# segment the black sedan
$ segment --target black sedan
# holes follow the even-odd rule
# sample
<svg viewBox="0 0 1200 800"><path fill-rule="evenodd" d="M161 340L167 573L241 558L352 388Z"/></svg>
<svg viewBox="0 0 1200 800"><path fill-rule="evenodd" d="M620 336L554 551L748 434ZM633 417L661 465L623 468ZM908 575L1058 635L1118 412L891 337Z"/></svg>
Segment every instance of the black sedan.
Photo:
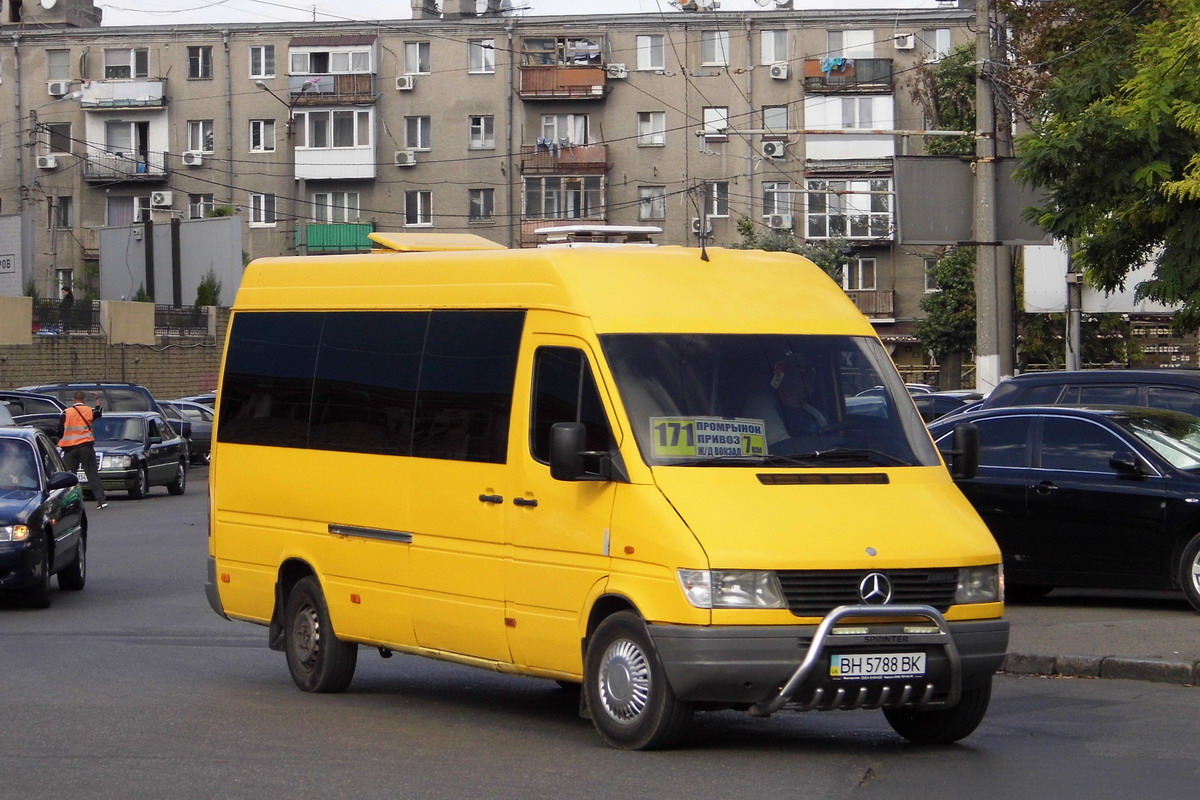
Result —
<svg viewBox="0 0 1200 800"><path fill-rule="evenodd" d="M182 495L186 489L187 469L187 452L183 439L158 412L123 412L119 413L105 413L94 422L93 431L101 481L106 491L116 489L126 489L132 499L144 498L152 486L165 485L171 495ZM80 481L87 481L81 470L78 476Z"/></svg>
<svg viewBox="0 0 1200 800"><path fill-rule="evenodd" d="M189 451L192 464L206 464L210 463L211 447L211 436L214 419L214 411L212 407L199 403L180 400L159 400L159 404L165 413L175 413L190 422L190 438Z"/></svg>
<svg viewBox="0 0 1200 800"><path fill-rule="evenodd" d="M0 405L4 405L11 414L16 425L37 427L42 430L55 441L61 436L64 404L54 396L18 390L0 390Z"/></svg>
<svg viewBox="0 0 1200 800"><path fill-rule="evenodd" d="M84 588L86 573L87 520L76 475L65 470L55 445L37 428L0 428L0 593L17 596L26 606L44 608L51 604L50 578L57 573L59 588L70 591Z"/></svg>
<svg viewBox="0 0 1200 800"><path fill-rule="evenodd" d="M940 448L948 449L955 425L970 422L979 427L980 461L977 476L955 481L992 531L1003 553L1007 593L1015 600L1036 598L1059 586L1182 590L1188 602L1200 612L1200 418L1174 411L1128 407L1001 407L948 417L928 425Z"/></svg>

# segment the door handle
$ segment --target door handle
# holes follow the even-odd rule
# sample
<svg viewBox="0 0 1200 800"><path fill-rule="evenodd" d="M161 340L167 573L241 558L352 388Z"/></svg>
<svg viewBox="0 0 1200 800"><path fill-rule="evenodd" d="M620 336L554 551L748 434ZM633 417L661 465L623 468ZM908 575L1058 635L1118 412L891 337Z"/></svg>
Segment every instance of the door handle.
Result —
<svg viewBox="0 0 1200 800"><path fill-rule="evenodd" d="M480 494L478 498L480 502L494 504L498 504L503 502L503 497L499 495L489 494Z"/></svg>
<svg viewBox="0 0 1200 800"><path fill-rule="evenodd" d="M1033 488L1036 493L1040 495L1049 495L1057 492L1059 487L1048 481L1043 481L1043 482L1036 484Z"/></svg>
<svg viewBox="0 0 1200 800"><path fill-rule="evenodd" d="M521 497L517 497L512 500L514 505L525 507L537 507L538 501L535 499Z"/></svg>

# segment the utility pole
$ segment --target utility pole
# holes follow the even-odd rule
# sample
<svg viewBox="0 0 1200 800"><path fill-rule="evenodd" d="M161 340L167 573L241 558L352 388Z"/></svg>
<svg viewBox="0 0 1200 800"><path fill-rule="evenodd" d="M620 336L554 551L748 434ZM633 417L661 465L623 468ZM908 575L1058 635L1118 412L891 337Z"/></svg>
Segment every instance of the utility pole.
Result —
<svg viewBox="0 0 1200 800"><path fill-rule="evenodd" d="M998 299L1006 294L998 289L1002 278L998 263L998 249L996 215L996 150L995 117L991 84L987 73L992 59L990 0L976 0L976 151L974 185L974 238L977 251L975 278L977 330L976 355L976 384L979 391L989 392L1002 378L1000 327L1000 311Z"/></svg>

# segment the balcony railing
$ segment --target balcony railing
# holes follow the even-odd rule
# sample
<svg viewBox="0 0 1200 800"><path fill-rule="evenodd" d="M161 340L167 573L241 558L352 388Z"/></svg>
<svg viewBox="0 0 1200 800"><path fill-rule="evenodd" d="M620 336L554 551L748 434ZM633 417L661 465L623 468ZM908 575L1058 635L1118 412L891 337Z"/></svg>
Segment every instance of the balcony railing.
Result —
<svg viewBox="0 0 1200 800"><path fill-rule="evenodd" d="M375 245L367 236L374 231L374 223L299 223L304 225L306 250L309 254L347 252L369 252ZM296 245L299 246L299 233L300 229L298 224Z"/></svg>
<svg viewBox="0 0 1200 800"><path fill-rule="evenodd" d="M892 59L856 59L827 58L825 59L806 59L804 63L804 82L806 90L833 92L874 92L891 90L894 84Z"/></svg>
<svg viewBox="0 0 1200 800"><path fill-rule="evenodd" d="M32 332L36 335L46 336L70 334L101 334L100 323L99 303L94 301L78 300L69 308L63 308L59 299L40 298L33 301Z"/></svg>
<svg viewBox="0 0 1200 800"><path fill-rule="evenodd" d="M288 77L290 98L297 105L360 104L374 103L376 94L376 75L367 73L347 74L292 75Z"/></svg>
<svg viewBox="0 0 1200 800"><path fill-rule="evenodd" d="M607 172L607 145L563 145L546 139L533 146L521 146L521 169L523 173L574 174L601 173Z"/></svg>
<svg viewBox="0 0 1200 800"><path fill-rule="evenodd" d="M166 152L150 152L145 154L116 152L118 153L96 153L85 155L83 175L84 180L90 182L159 182L165 180L170 174Z"/></svg>
<svg viewBox="0 0 1200 800"><path fill-rule="evenodd" d="M81 86L80 106L85 109L97 110L108 109L151 108L164 108L167 103L166 85L167 81L164 77L150 80L98 80L86 82Z"/></svg>
<svg viewBox="0 0 1200 800"><path fill-rule="evenodd" d="M162 304L155 304L155 335L159 337L190 336L206 336L209 332L209 325L208 321L209 307L182 306L178 307Z"/></svg>
<svg viewBox="0 0 1200 800"><path fill-rule="evenodd" d="M520 69L520 86L517 93L523 100L603 100L610 90L606 69L600 67L584 66L544 65L529 66L521 65Z"/></svg>
<svg viewBox="0 0 1200 800"><path fill-rule="evenodd" d="M873 319L894 317L894 298L895 292L890 290L847 290L846 293L864 315Z"/></svg>

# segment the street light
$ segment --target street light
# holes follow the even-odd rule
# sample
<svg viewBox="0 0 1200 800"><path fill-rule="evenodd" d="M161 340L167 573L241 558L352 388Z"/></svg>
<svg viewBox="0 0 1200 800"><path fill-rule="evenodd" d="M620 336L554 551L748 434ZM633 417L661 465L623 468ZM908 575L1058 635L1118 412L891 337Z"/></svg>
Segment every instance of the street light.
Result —
<svg viewBox="0 0 1200 800"><path fill-rule="evenodd" d="M266 92L287 108L286 137L288 144L288 154L293 170L293 179L297 184L298 196L293 197L292 210L297 232L297 254L307 256L307 227L301 215L306 195L305 179L297 174L296 165L296 149L294 143L294 124L295 106L308 90L314 87L317 78L308 78L301 84L300 91L290 101L286 101L278 95L262 80L256 80L254 85Z"/></svg>

